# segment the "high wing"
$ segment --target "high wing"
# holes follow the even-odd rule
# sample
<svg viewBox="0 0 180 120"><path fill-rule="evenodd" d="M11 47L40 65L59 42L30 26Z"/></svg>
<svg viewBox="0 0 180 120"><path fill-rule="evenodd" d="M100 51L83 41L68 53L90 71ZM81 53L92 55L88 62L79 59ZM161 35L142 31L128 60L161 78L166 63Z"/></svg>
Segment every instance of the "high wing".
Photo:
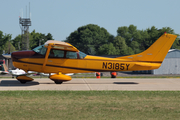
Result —
<svg viewBox="0 0 180 120"><path fill-rule="evenodd" d="M51 40L50 40L46 42L44 46L47 47L49 46L47 45L51 45L52 49L55 49L64 50L78 52L79 50L77 48L68 43L59 41Z"/></svg>

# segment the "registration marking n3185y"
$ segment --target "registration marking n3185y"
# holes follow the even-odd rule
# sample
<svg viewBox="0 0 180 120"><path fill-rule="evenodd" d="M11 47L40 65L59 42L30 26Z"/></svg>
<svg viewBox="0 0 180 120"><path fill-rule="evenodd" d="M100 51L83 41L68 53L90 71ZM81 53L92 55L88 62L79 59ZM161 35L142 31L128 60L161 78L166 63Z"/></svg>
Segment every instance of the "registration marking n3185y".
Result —
<svg viewBox="0 0 180 120"><path fill-rule="evenodd" d="M103 62L102 67L103 69L107 69L111 70L115 69L116 70L128 70L128 69L130 65L131 64L119 63L107 62Z"/></svg>

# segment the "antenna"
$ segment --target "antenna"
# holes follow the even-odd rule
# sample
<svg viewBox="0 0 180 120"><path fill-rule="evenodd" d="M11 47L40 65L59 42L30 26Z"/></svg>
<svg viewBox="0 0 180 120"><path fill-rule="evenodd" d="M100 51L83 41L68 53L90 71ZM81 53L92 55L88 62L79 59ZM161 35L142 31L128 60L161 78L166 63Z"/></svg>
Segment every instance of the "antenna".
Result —
<svg viewBox="0 0 180 120"><path fill-rule="evenodd" d="M27 17L27 5L26 7L26 19Z"/></svg>
<svg viewBox="0 0 180 120"><path fill-rule="evenodd" d="M30 1L29 3L29 19L30 17Z"/></svg>

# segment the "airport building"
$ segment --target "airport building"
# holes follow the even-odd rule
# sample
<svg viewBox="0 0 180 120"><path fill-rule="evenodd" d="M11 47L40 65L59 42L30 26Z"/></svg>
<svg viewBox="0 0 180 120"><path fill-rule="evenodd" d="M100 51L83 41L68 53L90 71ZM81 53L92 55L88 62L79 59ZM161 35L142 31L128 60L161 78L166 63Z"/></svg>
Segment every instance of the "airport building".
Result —
<svg viewBox="0 0 180 120"><path fill-rule="evenodd" d="M6 64L7 68L11 70L15 68L14 67L12 63L12 61L10 57L5 57L1 55L0 56L0 60L4 60L5 62L5 66Z"/></svg>
<svg viewBox="0 0 180 120"><path fill-rule="evenodd" d="M171 49L166 56L160 68L155 70L152 70L152 74L158 75L167 74L180 74L180 50L175 49Z"/></svg>

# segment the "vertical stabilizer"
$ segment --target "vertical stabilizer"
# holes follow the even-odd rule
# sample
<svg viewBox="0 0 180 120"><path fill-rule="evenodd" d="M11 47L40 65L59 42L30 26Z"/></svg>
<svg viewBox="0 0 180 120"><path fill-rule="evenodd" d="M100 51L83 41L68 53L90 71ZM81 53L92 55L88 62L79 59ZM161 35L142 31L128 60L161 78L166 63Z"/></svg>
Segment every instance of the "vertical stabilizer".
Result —
<svg viewBox="0 0 180 120"><path fill-rule="evenodd" d="M126 59L134 61L140 61L149 62L158 63L162 63L162 62L166 56L168 52L175 40L177 36L176 35L164 33L161 37L152 44L148 49L141 53L133 55L121 57L118 57L118 59Z"/></svg>

